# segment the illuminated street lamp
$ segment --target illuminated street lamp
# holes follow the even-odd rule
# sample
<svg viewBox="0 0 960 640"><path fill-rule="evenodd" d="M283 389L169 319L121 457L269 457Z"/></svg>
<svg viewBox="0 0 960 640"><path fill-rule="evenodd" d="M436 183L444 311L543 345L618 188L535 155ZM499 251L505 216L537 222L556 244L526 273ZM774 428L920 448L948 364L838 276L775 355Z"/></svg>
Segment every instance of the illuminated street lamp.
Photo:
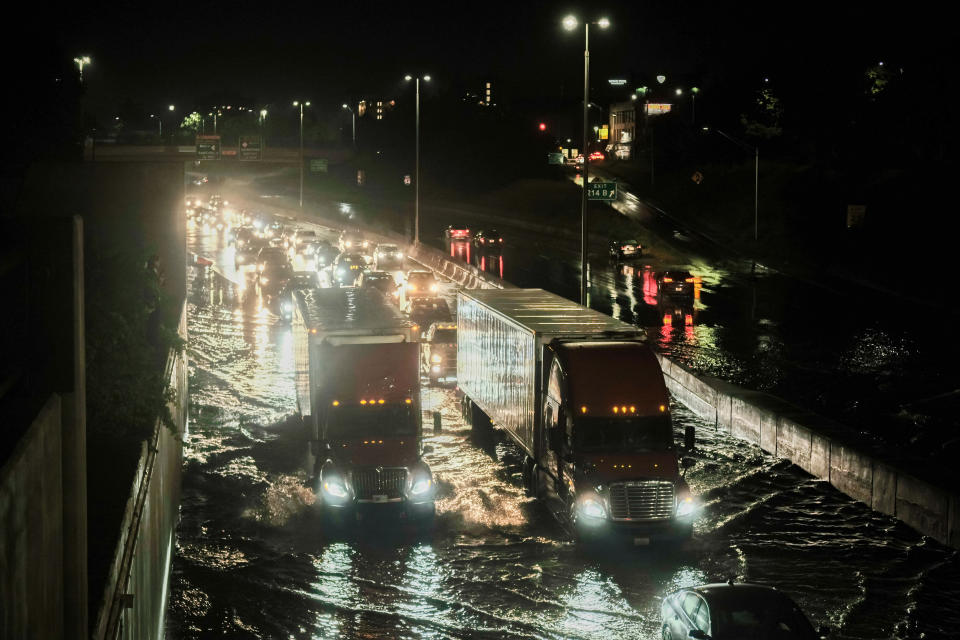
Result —
<svg viewBox="0 0 960 640"><path fill-rule="evenodd" d="M583 125L582 134L584 163L583 161L582 176L583 186L581 196L581 276L580 303L587 306L588 272L589 267L588 254L587 190L589 170L588 136L589 80L589 30L591 24L596 24L603 30L610 26L609 19L601 18L594 22L585 22L584 76ZM578 27L578 21L576 17L569 15L563 19L563 25L566 30L572 31Z"/></svg>
<svg viewBox="0 0 960 640"><path fill-rule="evenodd" d="M80 57L74 58L74 61L77 65L79 69L79 80L82 85L83 79L83 70L84 66L91 63L91 58L88 56L84 56Z"/></svg>
<svg viewBox="0 0 960 640"><path fill-rule="evenodd" d="M263 124L268 114L268 113L267 109L261 109L259 113L259 122L262 127Z"/></svg>
<svg viewBox="0 0 960 640"><path fill-rule="evenodd" d="M415 127L416 135L415 148L415 206L414 237L413 242L414 246L419 246L419 211L420 189L420 101L419 86L421 78L427 83L431 79L429 75L417 76L406 75L404 80L408 81L415 80L416 94L415 118L416 122Z"/></svg>
<svg viewBox="0 0 960 640"><path fill-rule="evenodd" d="M352 118L352 138L353 146L356 147L356 125L355 112L347 103L342 104L342 108L350 111Z"/></svg>
<svg viewBox="0 0 960 640"><path fill-rule="evenodd" d="M692 123L695 124L695 100L696 96L700 91L698 87L691 87L692 113Z"/></svg>
<svg viewBox="0 0 960 640"><path fill-rule="evenodd" d="M304 106L309 107L311 103L308 101L304 102L300 101L294 101L293 106L299 107L299 138L300 136L299 147L300 170L299 177L299 206L302 210L303 204L303 166L304 162L303 151L303 110Z"/></svg>
<svg viewBox="0 0 960 640"><path fill-rule="evenodd" d="M162 118L159 117L153 114L149 114L151 119L156 118L158 121L158 134L161 139L162 137Z"/></svg>

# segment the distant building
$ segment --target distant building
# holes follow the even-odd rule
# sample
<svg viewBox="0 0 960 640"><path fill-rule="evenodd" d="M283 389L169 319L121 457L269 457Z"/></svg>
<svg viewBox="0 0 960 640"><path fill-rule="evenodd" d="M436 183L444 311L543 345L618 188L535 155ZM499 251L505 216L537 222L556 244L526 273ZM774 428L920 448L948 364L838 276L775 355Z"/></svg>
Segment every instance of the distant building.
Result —
<svg viewBox="0 0 960 640"><path fill-rule="evenodd" d="M639 112L636 101L626 101L611 104L609 108L610 119L609 124L610 134L608 146L608 152L613 153L617 158L626 160L630 159L637 134L636 126Z"/></svg>
<svg viewBox="0 0 960 640"><path fill-rule="evenodd" d="M361 100L358 104L357 113L358 117L364 117L369 114L374 120L383 120L385 115L393 109L396 105L395 100L375 99L377 100Z"/></svg>
<svg viewBox="0 0 960 640"><path fill-rule="evenodd" d="M484 81L480 93L469 90L466 91L462 100L463 102L475 104L482 106L496 106L492 99L492 81Z"/></svg>

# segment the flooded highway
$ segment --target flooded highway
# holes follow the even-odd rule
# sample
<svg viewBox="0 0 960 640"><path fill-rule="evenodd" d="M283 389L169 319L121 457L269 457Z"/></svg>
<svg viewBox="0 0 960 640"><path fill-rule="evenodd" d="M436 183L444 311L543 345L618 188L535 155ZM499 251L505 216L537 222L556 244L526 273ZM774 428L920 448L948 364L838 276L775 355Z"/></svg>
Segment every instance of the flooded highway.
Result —
<svg viewBox="0 0 960 640"><path fill-rule="evenodd" d="M345 536L325 535L304 465L305 437L294 417L292 332L232 268L232 251L221 234L192 229L188 239L190 251L213 258L217 268L191 267L188 306L191 420L186 446L180 528L172 573L167 638L661 638L660 598L680 587L730 579L775 585L795 599L816 626L831 626L834 638L948 638L960 623L955 601L960 593L960 564L956 552L925 539L890 518L880 516L792 466L714 430L677 405L672 407L678 442L687 424L697 427L697 463L686 476L700 503L693 539L682 547L649 549L613 546L602 552L580 548L542 504L523 495L520 453L505 440L475 441L463 420L452 388L423 388L424 426L429 429L432 411L441 412L443 431L426 435L426 457L439 487L435 529L422 535L383 526Z"/></svg>

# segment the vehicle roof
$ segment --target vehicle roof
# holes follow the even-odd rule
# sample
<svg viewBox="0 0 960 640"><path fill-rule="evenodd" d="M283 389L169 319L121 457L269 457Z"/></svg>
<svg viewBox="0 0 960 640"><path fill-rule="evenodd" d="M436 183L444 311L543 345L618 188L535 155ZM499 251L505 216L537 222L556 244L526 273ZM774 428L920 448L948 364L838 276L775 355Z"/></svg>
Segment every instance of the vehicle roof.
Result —
<svg viewBox="0 0 960 640"><path fill-rule="evenodd" d="M393 279L393 276L389 272L383 271L369 271L364 274L364 279Z"/></svg>
<svg viewBox="0 0 960 640"><path fill-rule="evenodd" d="M576 303L560 296L541 289L512 289L476 289L459 291L460 296L475 300L509 318L529 331L539 334L588 336L608 334L616 334L634 339L643 338L645 334L642 329Z"/></svg>
<svg viewBox="0 0 960 640"><path fill-rule="evenodd" d="M328 333L375 332L392 333L401 330L408 330L411 324L395 305L387 301L381 292L373 288L351 288L327 288L296 292L295 294L304 322L308 328Z"/></svg>
<svg viewBox="0 0 960 640"><path fill-rule="evenodd" d="M669 397L659 362L653 352L647 345L636 342L603 341L590 343L574 342L561 344L558 349L567 375L571 401L576 405L588 405L590 416L616 416L612 409L616 405L629 405L637 407L637 416L646 417L666 414L659 408L669 406ZM616 377L608 374L613 371L617 372Z"/></svg>
<svg viewBox="0 0 960 640"><path fill-rule="evenodd" d="M748 583L713 583L689 588L689 590L695 591L706 597L708 601L715 600L728 600L734 598L766 598L793 602L787 595L773 587L764 585Z"/></svg>
<svg viewBox="0 0 960 640"><path fill-rule="evenodd" d="M432 271L422 270L412 270L407 272L407 277L426 277L424 276L434 277L434 273Z"/></svg>
<svg viewBox="0 0 960 640"><path fill-rule="evenodd" d="M389 243L379 243L378 246L381 247L397 247L397 244L392 242L387 242Z"/></svg>
<svg viewBox="0 0 960 640"><path fill-rule="evenodd" d="M354 252L345 252L341 253L337 256L338 260L342 260L361 261L366 262L362 254Z"/></svg>

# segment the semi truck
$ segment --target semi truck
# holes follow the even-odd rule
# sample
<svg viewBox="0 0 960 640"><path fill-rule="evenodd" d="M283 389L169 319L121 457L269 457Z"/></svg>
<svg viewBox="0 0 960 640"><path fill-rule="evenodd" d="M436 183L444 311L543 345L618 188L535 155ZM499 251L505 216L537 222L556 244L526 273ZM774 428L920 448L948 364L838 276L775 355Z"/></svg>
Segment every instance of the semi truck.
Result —
<svg viewBox="0 0 960 640"><path fill-rule="evenodd" d="M427 525L434 515L434 479L423 457L420 393L420 349L418 333L393 304L373 288L332 288L294 291L295 307L293 320L296 403L310 440L308 463L312 467L314 488L323 514L339 526L385 514Z"/></svg>
<svg viewBox="0 0 960 640"><path fill-rule="evenodd" d="M465 415L477 432L495 428L505 431L524 453L523 480L529 494L550 499L581 539L604 539L608 534L623 533L638 545L690 537L695 503L682 472L694 462L688 457L681 465L672 427L667 390L659 362L645 342L643 330L540 289L484 290L461 290L458 294L458 342L457 375ZM684 446L692 449L696 435L689 428L684 435Z"/></svg>

